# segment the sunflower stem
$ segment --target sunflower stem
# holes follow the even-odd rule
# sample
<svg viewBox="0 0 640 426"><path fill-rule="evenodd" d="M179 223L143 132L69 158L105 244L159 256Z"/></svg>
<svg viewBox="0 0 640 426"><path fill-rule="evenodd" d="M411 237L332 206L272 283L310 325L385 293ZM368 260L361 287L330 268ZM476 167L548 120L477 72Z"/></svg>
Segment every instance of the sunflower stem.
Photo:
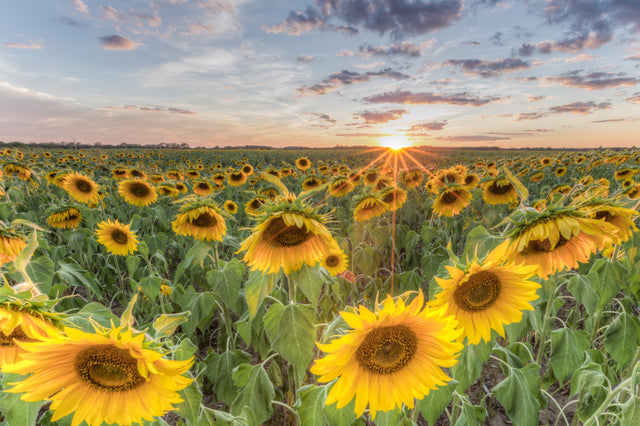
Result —
<svg viewBox="0 0 640 426"><path fill-rule="evenodd" d="M292 304L296 303L296 288L295 281L291 279L289 275L285 274L287 281L288 285L289 297L289 302Z"/></svg>
<svg viewBox="0 0 640 426"><path fill-rule="evenodd" d="M287 409L292 413L293 413L296 419L296 423L297 425L301 425L302 424L298 412L289 405L285 403L275 400L273 400L272 403L278 405L279 405Z"/></svg>
<svg viewBox="0 0 640 426"><path fill-rule="evenodd" d="M551 318L551 311L555 298L560 287L560 285L556 285L555 279L552 279L552 282L555 286L547 302L545 313L543 319L543 325L542 330L540 334L538 352L536 358L536 364L541 365L542 358L546 349L546 345L547 335Z"/></svg>

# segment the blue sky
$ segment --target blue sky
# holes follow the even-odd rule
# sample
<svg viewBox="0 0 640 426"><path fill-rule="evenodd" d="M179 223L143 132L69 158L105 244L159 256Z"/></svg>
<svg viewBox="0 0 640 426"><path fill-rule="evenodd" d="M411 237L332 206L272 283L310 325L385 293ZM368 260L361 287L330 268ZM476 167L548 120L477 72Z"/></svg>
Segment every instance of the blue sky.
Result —
<svg viewBox="0 0 640 426"><path fill-rule="evenodd" d="M636 0L463 0L322 0L298 1L218 0L99 1L79 0L8 0L0 3L0 140L31 142L58 141L102 142L107 144L176 142L199 146L254 145L295 146L375 145L381 136L404 135L415 145L456 146L550 147L637 146L640 132L640 1Z"/></svg>

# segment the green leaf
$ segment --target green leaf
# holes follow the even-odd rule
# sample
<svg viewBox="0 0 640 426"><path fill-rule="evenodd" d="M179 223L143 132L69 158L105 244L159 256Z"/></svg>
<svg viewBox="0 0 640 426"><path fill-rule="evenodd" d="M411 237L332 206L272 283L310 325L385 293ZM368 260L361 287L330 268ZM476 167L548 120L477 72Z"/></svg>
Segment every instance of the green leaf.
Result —
<svg viewBox="0 0 640 426"><path fill-rule="evenodd" d="M138 294L136 292L132 297L126 308L121 315L120 320L120 325L127 328L131 328L134 324L135 320L133 316L133 309L136 303Z"/></svg>
<svg viewBox="0 0 640 426"><path fill-rule="evenodd" d="M314 308L310 305L289 304L285 306L276 303L270 307L264 318L264 324L265 330L274 350L290 363L296 367L300 380L306 373L307 368L313 359L316 331L314 326L315 314Z"/></svg>
<svg viewBox="0 0 640 426"><path fill-rule="evenodd" d="M622 366L626 365L633 357L636 349L640 344L640 322L637 317L622 312L606 329L604 335L604 344L607 350L616 361Z"/></svg>
<svg viewBox="0 0 640 426"><path fill-rule="evenodd" d="M461 407L462 409L459 417L454 426L480 426L484 425L487 415L487 411L485 407L481 405L474 405L469 402L466 398L464 398Z"/></svg>
<svg viewBox="0 0 640 426"><path fill-rule="evenodd" d="M178 265L175 272L174 277L174 284L178 284L182 276L189 267L190 267L194 260L194 256L193 255L189 255L184 258Z"/></svg>
<svg viewBox="0 0 640 426"><path fill-rule="evenodd" d="M375 412L375 419L372 419L376 426L399 426L401 423L401 418L404 414L397 408L386 412L382 411Z"/></svg>
<svg viewBox="0 0 640 426"><path fill-rule="evenodd" d="M204 241L197 241L195 245L188 251L185 257L193 257L193 262L199 264L200 268L204 268L204 261L207 256L212 249L211 243Z"/></svg>
<svg viewBox="0 0 640 426"><path fill-rule="evenodd" d="M231 261L224 263L222 269L218 270L209 270L206 275L207 281L211 287L220 297L225 304L234 312L239 312L238 299L242 282L246 267L243 263L236 259L232 259Z"/></svg>
<svg viewBox="0 0 640 426"><path fill-rule="evenodd" d="M526 186L521 183L520 180L511 173L505 165L504 170L507 178L514 186L522 203L528 198L529 194L528 190L527 190Z"/></svg>
<svg viewBox="0 0 640 426"><path fill-rule="evenodd" d="M139 265L141 261L141 258L137 256L127 256L125 261L127 269L128 275L133 278L135 273L138 269Z"/></svg>
<svg viewBox="0 0 640 426"><path fill-rule="evenodd" d="M160 292L162 281L160 277L153 275L149 276L146 276L140 279L140 287L142 292L149 300L154 301Z"/></svg>
<svg viewBox="0 0 640 426"><path fill-rule="evenodd" d="M189 386L179 392L179 393L183 400L177 407L176 412L183 417L193 425L198 424L200 410L200 406L202 398L202 393L199 386L195 380L189 385Z"/></svg>
<svg viewBox="0 0 640 426"><path fill-rule="evenodd" d="M495 236L487 231L487 229L482 226L478 226L474 228L467 234L465 246L462 258L463 261L467 260L471 260L476 257L483 258L500 243L502 239Z"/></svg>
<svg viewBox="0 0 640 426"><path fill-rule="evenodd" d="M189 338L184 337L180 342L180 343L173 351L174 358L177 360L182 361L189 359L194 355L198 348Z"/></svg>
<svg viewBox="0 0 640 426"><path fill-rule="evenodd" d="M627 274L627 272L623 265L618 261L612 261L606 258L595 260L591 270L598 273L599 279L591 282L595 291L599 298L597 309L600 310L622 289L622 284Z"/></svg>
<svg viewBox="0 0 640 426"><path fill-rule="evenodd" d="M191 312L179 312L181 313L167 314L163 314L156 317L153 323L153 328L155 332L155 337L160 338L167 337L174 333L177 327L184 323L188 321L188 318Z"/></svg>
<svg viewBox="0 0 640 426"><path fill-rule="evenodd" d="M233 371L238 365L249 363L251 356L246 352L239 350L234 351L226 351L216 358L214 363L208 363L205 359L206 367L203 373L212 381L214 388L214 392L218 400L222 401L229 407L237 395L237 388L234 383L233 378Z"/></svg>
<svg viewBox="0 0 640 426"><path fill-rule="evenodd" d="M33 254L38 247L37 233L35 228L26 245L18 255L13 263L16 269L19 271L27 278L26 268L30 261Z"/></svg>
<svg viewBox="0 0 640 426"><path fill-rule="evenodd" d="M591 362L575 371L571 379L571 391L570 396L573 396L582 391L586 392L590 392L594 389L600 388L605 381L605 376L602 371L602 366Z"/></svg>
<svg viewBox="0 0 640 426"><path fill-rule="evenodd" d="M483 363L489 359L492 349L490 344L481 342L477 345L473 345L467 344L462 351L458 358L458 362L452 369L453 378L458 382L456 389L459 393L465 392L480 376L483 367Z"/></svg>
<svg viewBox="0 0 640 426"><path fill-rule="evenodd" d="M348 404L340 409L337 409L337 402L329 405L325 405L323 409L325 415L327 419L329 425L341 425L349 426L353 424L356 420L357 416L355 412L355 398L353 398ZM329 392L327 389L327 394Z"/></svg>
<svg viewBox="0 0 640 426"><path fill-rule="evenodd" d="M249 307L250 319L254 318L265 297L271 293L274 285L274 278L273 274L264 274L259 271L250 271L248 280L246 284L245 293L245 297L248 307Z"/></svg>
<svg viewBox="0 0 640 426"><path fill-rule="evenodd" d="M38 256L30 261L26 267L26 272L32 282L37 284L40 291L45 294L48 294L54 277L55 272L54 263L46 256Z"/></svg>
<svg viewBox="0 0 640 426"><path fill-rule="evenodd" d="M98 283L93 278L89 278L84 275L87 271L80 269L77 266L60 261L56 270L56 273L61 280L69 285L76 286L84 286L98 297L102 297L102 291Z"/></svg>
<svg viewBox="0 0 640 426"><path fill-rule="evenodd" d="M237 416L241 414L244 407L249 407L252 411L258 424L262 423L269 419L273 410L271 404L275 396L275 390L266 372L261 364L253 366L249 366L249 376L247 381L231 404L231 413Z"/></svg>
<svg viewBox="0 0 640 426"><path fill-rule="evenodd" d="M509 417L514 424L525 426L528 425L537 426L540 409L542 408L539 401L540 397L540 383L539 366L533 362L520 369L512 368L508 377L494 387L492 391L496 398L505 409Z"/></svg>
<svg viewBox="0 0 640 426"><path fill-rule="evenodd" d="M307 385L298 389L297 393L299 398L293 407L297 409L302 424L313 426L323 426L327 424L327 421L323 409L326 398L326 387L319 387L315 385Z"/></svg>
<svg viewBox="0 0 640 426"><path fill-rule="evenodd" d="M556 330L551 331L552 351L549 359L549 363L553 371L554 375L558 380L561 383L570 377L582 364L585 354L586 349L588 349L590 345L589 335L583 331L575 331L568 328L561 328Z"/></svg>
<svg viewBox="0 0 640 426"><path fill-rule="evenodd" d="M330 280L326 272L315 267L311 267L305 264L304 264L301 269L290 273L289 278L302 292L309 301L314 307L317 307L324 283Z"/></svg>
<svg viewBox="0 0 640 426"><path fill-rule="evenodd" d="M437 420L441 415L451 400L454 391L457 385L457 381L452 380L445 386L432 390L422 399L416 401L416 406L429 425L433 426Z"/></svg>
<svg viewBox="0 0 640 426"><path fill-rule="evenodd" d="M0 393L0 411L5 419L7 426L36 426L37 416L41 406L43 405L44 401L32 402L27 402L20 399L23 394L17 393L10 393L5 391ZM19 381L23 378L22 376L5 373L2 378L2 389L7 389L11 386L7 384Z"/></svg>
<svg viewBox="0 0 640 426"><path fill-rule="evenodd" d="M197 293L187 306L187 308L191 313L188 319L188 322L182 325L182 329L189 335L193 335L195 331L196 327L203 331L208 328L212 320L216 304L216 296L210 292L204 292L202 293Z"/></svg>
<svg viewBox="0 0 640 426"><path fill-rule="evenodd" d="M640 425L640 396L634 395L624 404L622 412L622 425Z"/></svg>
<svg viewBox="0 0 640 426"><path fill-rule="evenodd" d="M574 296L576 300L584 306L587 313L591 315L598 309L599 296L594 289L592 282L599 280L597 273L591 272L586 275L576 275L570 278L567 285L568 291Z"/></svg>

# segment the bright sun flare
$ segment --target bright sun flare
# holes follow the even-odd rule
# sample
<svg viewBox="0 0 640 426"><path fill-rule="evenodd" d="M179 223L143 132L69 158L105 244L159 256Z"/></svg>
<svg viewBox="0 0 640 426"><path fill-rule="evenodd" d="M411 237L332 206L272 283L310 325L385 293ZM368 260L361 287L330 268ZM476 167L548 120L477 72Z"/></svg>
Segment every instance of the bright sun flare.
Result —
<svg viewBox="0 0 640 426"><path fill-rule="evenodd" d="M383 146L395 150L399 150L407 147L411 144L407 137L403 135L396 135L390 136L382 137L378 139L379 143Z"/></svg>

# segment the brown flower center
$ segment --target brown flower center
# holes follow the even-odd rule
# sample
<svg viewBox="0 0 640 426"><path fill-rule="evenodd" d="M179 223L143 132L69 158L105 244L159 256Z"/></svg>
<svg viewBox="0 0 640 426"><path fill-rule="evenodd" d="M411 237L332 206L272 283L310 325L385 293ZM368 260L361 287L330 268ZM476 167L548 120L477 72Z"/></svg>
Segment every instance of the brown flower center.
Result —
<svg viewBox="0 0 640 426"><path fill-rule="evenodd" d="M133 195L138 198L144 198L148 196L151 192L149 186L143 183L139 182L135 182L130 185L129 192Z"/></svg>
<svg viewBox="0 0 640 426"><path fill-rule="evenodd" d="M452 191L448 191L443 193L441 198L441 202L445 204L451 204L455 202L458 198L457 194Z"/></svg>
<svg viewBox="0 0 640 426"><path fill-rule="evenodd" d="M77 179L75 183L76 189L79 191L83 193L91 193L93 189L93 187L90 182L84 179Z"/></svg>
<svg viewBox="0 0 640 426"><path fill-rule="evenodd" d="M137 170L131 170L130 173L131 176L137 178L145 176L143 175L145 174Z"/></svg>
<svg viewBox="0 0 640 426"><path fill-rule="evenodd" d="M109 345L94 345L80 352L76 356L74 366L77 373L83 381L103 391L116 392L123 392L134 388L144 383L145 379L139 374L137 366L137 360L130 354L128 350Z"/></svg>
<svg viewBox="0 0 640 426"><path fill-rule="evenodd" d="M201 214L193 220L189 220L191 224L197 227L203 228L207 228L216 226L218 222L214 216L207 212Z"/></svg>
<svg viewBox="0 0 640 426"><path fill-rule="evenodd" d="M290 247L299 245L314 237L314 234L303 225L301 229L296 226L287 226L281 216L276 218L271 220L270 221L263 233L263 240L268 242L277 247Z"/></svg>
<svg viewBox="0 0 640 426"><path fill-rule="evenodd" d="M566 244L568 241L561 236L558 241L554 248L551 242L548 237L543 240L530 240L527 245L521 253L526 256L527 254L534 253L543 253L550 252Z"/></svg>
<svg viewBox="0 0 640 426"><path fill-rule="evenodd" d="M489 187L489 191L494 194L499 195L505 194L506 193L510 191L513 186L511 183L509 183L505 185L501 185L497 182L494 181Z"/></svg>
<svg viewBox="0 0 640 426"><path fill-rule="evenodd" d="M499 278L494 273L487 271L480 271L480 272L470 275L467 281L458 287L454 292L454 299L457 306L466 311L474 312L484 310L493 305L499 296L501 288L501 284Z"/></svg>
<svg viewBox="0 0 640 426"><path fill-rule="evenodd" d="M326 265L330 267L334 267L339 265L340 261L340 257L336 255L330 255L326 258L325 263Z"/></svg>
<svg viewBox="0 0 640 426"><path fill-rule="evenodd" d="M35 340L28 337L23 331L20 327L16 327L9 335L5 335L1 330L0 333L0 347L15 346L14 341L12 340L25 341L30 342Z"/></svg>
<svg viewBox="0 0 640 426"><path fill-rule="evenodd" d="M366 336L356 351L356 359L360 366L371 373L382 374L391 374L400 370L408 364L415 354L417 350L417 338L413 331L408 327L404 325L395 325L393 326L381 327L371 330Z"/></svg>
<svg viewBox="0 0 640 426"><path fill-rule="evenodd" d="M128 240L128 236L127 233L120 229L114 229L111 234L111 236L112 240L121 245L127 244Z"/></svg>

